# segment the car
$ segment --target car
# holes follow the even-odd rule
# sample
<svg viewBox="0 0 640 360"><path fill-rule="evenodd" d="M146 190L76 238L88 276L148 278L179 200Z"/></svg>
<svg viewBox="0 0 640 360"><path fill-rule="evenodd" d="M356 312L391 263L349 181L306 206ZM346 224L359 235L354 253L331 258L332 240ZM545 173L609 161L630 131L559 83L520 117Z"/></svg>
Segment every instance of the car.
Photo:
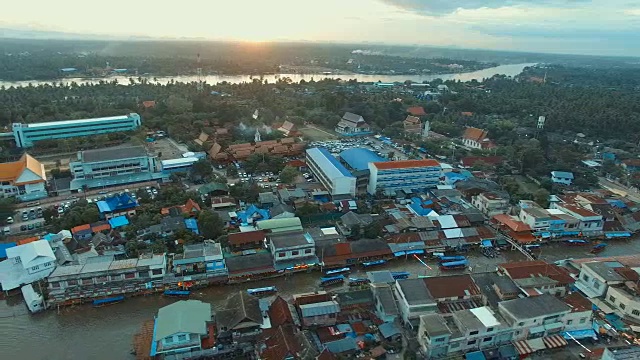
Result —
<svg viewBox="0 0 640 360"><path fill-rule="evenodd" d="M27 229L27 225L21 225L20 228L21 231L26 231Z"/></svg>
<svg viewBox="0 0 640 360"><path fill-rule="evenodd" d="M28 230L33 230L35 227L34 223L29 224L27 226Z"/></svg>
<svg viewBox="0 0 640 360"><path fill-rule="evenodd" d="M7 216L6 223L11 224L15 223L14 222L14 221L13 217L9 216L8 218Z"/></svg>
<svg viewBox="0 0 640 360"><path fill-rule="evenodd" d="M158 194L158 191L154 188L153 187L152 192L155 196L156 195Z"/></svg>
<svg viewBox="0 0 640 360"><path fill-rule="evenodd" d="M58 208L58 214L60 214L64 213L64 206L63 208L62 206Z"/></svg>
<svg viewBox="0 0 640 360"><path fill-rule="evenodd" d="M44 223L42 222L38 222L34 224L35 228L39 228L43 227Z"/></svg>

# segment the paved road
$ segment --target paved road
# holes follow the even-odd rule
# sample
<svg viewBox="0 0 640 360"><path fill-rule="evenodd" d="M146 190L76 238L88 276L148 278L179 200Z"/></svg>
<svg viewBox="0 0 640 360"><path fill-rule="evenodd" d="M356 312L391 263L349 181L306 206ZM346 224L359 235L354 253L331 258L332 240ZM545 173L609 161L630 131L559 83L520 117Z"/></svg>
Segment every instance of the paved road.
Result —
<svg viewBox="0 0 640 360"><path fill-rule="evenodd" d="M640 202L640 193L636 190L628 187L616 182L611 181L603 177L599 177L599 185L602 187L622 196L626 196L630 199L636 202Z"/></svg>

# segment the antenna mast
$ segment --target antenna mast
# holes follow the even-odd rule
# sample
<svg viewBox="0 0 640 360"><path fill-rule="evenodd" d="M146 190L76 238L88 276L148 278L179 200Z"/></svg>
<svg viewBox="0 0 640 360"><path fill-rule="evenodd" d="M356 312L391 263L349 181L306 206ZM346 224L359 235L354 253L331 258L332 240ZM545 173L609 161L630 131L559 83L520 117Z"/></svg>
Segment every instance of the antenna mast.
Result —
<svg viewBox="0 0 640 360"><path fill-rule="evenodd" d="M197 83L196 85L197 91L201 91L203 90L203 86L202 71L201 64L200 53L198 53L197 56L197 80L196 78Z"/></svg>

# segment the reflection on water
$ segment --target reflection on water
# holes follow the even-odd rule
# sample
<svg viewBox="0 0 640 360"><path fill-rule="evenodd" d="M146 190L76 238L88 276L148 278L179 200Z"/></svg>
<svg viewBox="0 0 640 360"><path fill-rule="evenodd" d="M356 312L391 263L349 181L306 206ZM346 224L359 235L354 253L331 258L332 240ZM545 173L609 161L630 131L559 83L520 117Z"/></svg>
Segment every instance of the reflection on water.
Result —
<svg viewBox="0 0 640 360"><path fill-rule="evenodd" d="M247 75L212 75L204 76L204 80L210 84L216 84L222 82L235 83L250 82L257 78L273 83L282 78L288 77L294 82L315 80L316 81L326 78L339 79L355 79L361 82L402 82L409 80L416 82L431 81L435 79L467 81L476 80L480 81L485 78L489 78L497 74L512 76L520 74L525 67L535 65L535 63L528 63L524 64L518 64L502 65L477 71L465 73L430 75L374 75L356 74L336 75L314 74L286 74L255 76ZM54 82L67 85L74 81L78 84L95 84L101 81L109 81L118 80L119 84L128 85L130 77L138 78L133 76L113 76L105 78L71 78L43 81L0 81L0 86L11 87L47 84ZM148 81L155 82L155 78L159 84L166 84L170 81L188 83L197 81L196 76L151 77L147 77Z"/></svg>

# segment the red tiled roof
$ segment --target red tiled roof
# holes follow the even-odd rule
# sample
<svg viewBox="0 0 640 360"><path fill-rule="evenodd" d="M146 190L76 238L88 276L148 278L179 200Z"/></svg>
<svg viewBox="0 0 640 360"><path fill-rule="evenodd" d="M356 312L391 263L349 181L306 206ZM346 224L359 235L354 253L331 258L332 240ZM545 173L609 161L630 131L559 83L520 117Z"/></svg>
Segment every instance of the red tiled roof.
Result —
<svg viewBox="0 0 640 360"><path fill-rule="evenodd" d="M72 228L71 230L72 234L74 234L78 232L86 230L90 230L91 228L90 224L84 224Z"/></svg>
<svg viewBox="0 0 640 360"><path fill-rule="evenodd" d="M423 107L419 106L415 106L413 107L409 107L407 110L407 112L414 116L423 116L427 115Z"/></svg>
<svg viewBox="0 0 640 360"><path fill-rule="evenodd" d="M103 224L97 224L91 227L91 231L94 233L100 232L103 231L107 231L111 229L111 227L109 223L105 223Z"/></svg>
<svg viewBox="0 0 640 360"><path fill-rule="evenodd" d="M516 241L521 244L527 244L536 241L536 239L531 232L515 232L509 229L508 234L508 235Z"/></svg>
<svg viewBox="0 0 640 360"><path fill-rule="evenodd" d="M568 210L581 216L589 217L592 216L598 216L600 215L587 209L576 205L564 204L559 205L561 206L567 210Z"/></svg>
<svg viewBox="0 0 640 360"><path fill-rule="evenodd" d="M466 116L473 116L474 113L472 112L461 112L461 115Z"/></svg>
<svg viewBox="0 0 640 360"><path fill-rule="evenodd" d="M39 237L35 236L34 237L30 237L22 239L21 239L17 241L16 242L17 245L22 245L33 242L39 240Z"/></svg>
<svg viewBox="0 0 640 360"><path fill-rule="evenodd" d="M446 276L440 276L425 278L423 280L429 292L434 298L439 299L443 298L464 297L471 295L481 295L481 292L479 288L475 283L469 274L462 274L464 275Z"/></svg>
<svg viewBox="0 0 640 360"><path fill-rule="evenodd" d="M323 302L331 300L331 294L325 293L317 294L312 293L308 294L304 294L296 296L294 294L294 301L297 306L315 303Z"/></svg>
<svg viewBox="0 0 640 360"><path fill-rule="evenodd" d="M473 140L478 142L482 141L488 137L488 132L482 129L480 129L472 127L467 127L464 132L462 136L465 139Z"/></svg>
<svg viewBox="0 0 640 360"><path fill-rule="evenodd" d="M155 107L156 103L155 101L143 101L143 107L146 108L150 108Z"/></svg>
<svg viewBox="0 0 640 360"><path fill-rule="evenodd" d="M625 159L627 160L622 160L622 163L628 166L639 167L640 167L640 159Z"/></svg>
<svg viewBox="0 0 640 360"><path fill-rule="evenodd" d="M352 253L351 248L349 243L338 243L340 244L335 244L336 255L348 255Z"/></svg>
<svg viewBox="0 0 640 360"><path fill-rule="evenodd" d="M303 350L303 345L299 341L292 326L279 326L279 327L268 332L265 342L266 348L262 353L260 357L262 359L282 360L287 359L291 356L295 356Z"/></svg>
<svg viewBox="0 0 640 360"><path fill-rule="evenodd" d="M278 296L274 301L269 308L268 313L269 317L271 321L271 325L274 327L280 326L286 324L293 324L293 318L287 302L282 297Z"/></svg>
<svg viewBox="0 0 640 360"><path fill-rule="evenodd" d="M265 239L265 233L262 229L257 231L243 232L236 233L232 233L228 235L228 240L229 244L235 246L259 242Z"/></svg>
<svg viewBox="0 0 640 360"><path fill-rule="evenodd" d="M286 165L294 167L305 167L306 165L307 164L303 161L298 159L294 159L296 160L289 161Z"/></svg>
<svg viewBox="0 0 640 360"><path fill-rule="evenodd" d="M518 279L529 278L533 276L545 276L557 281L562 285L567 285L573 283L575 280L570 276L568 271L558 265L546 263L546 262L538 260L539 261L526 261L514 263L508 263L500 264L499 266L510 278L515 280Z"/></svg>
<svg viewBox="0 0 640 360"><path fill-rule="evenodd" d="M493 216L492 220L493 220L508 227L515 232L519 232L530 231L532 230L530 226L520 221L514 219L510 216L505 214L500 214Z"/></svg>
<svg viewBox="0 0 640 360"><path fill-rule="evenodd" d="M585 297L576 291L572 293L564 298L562 300L566 303L572 308L572 312L576 312L589 311L592 309L592 303Z"/></svg>
<svg viewBox="0 0 640 360"><path fill-rule="evenodd" d="M424 159L420 160L403 160L399 161L377 162L372 163L377 169L384 170L397 169L408 168L427 167L431 167L440 166L440 163L438 161L431 159Z"/></svg>

